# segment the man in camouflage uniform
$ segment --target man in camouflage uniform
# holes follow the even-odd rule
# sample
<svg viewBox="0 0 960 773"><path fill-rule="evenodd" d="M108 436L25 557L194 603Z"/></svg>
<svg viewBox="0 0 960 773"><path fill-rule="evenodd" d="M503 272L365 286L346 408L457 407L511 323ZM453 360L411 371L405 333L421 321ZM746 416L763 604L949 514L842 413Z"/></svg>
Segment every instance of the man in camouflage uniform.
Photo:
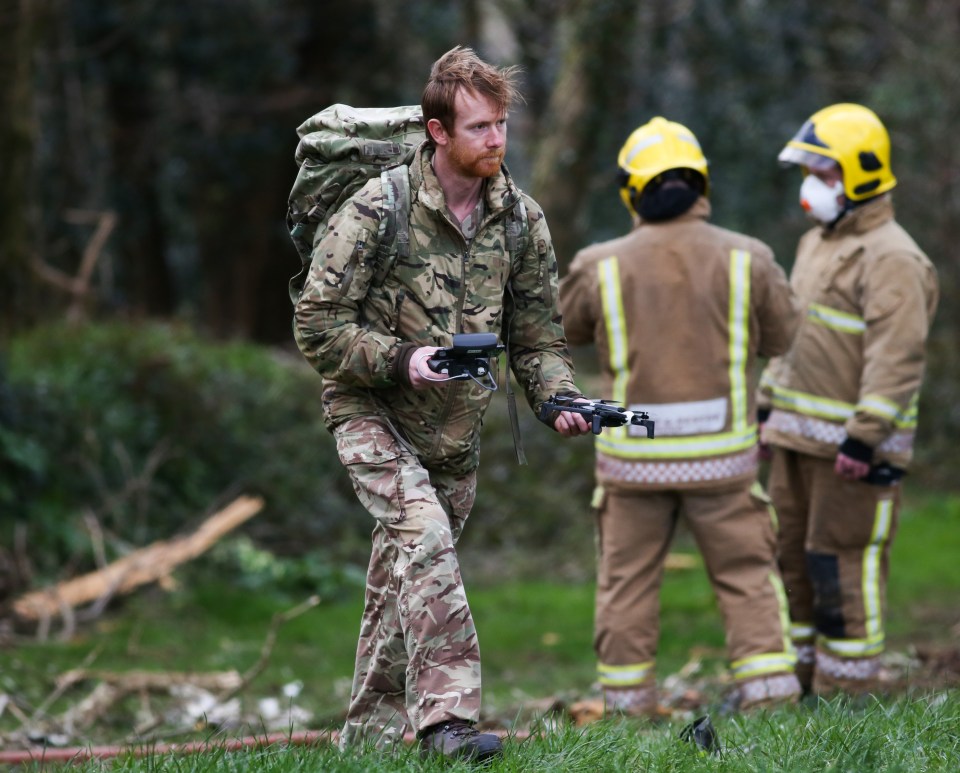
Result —
<svg viewBox="0 0 960 773"><path fill-rule="evenodd" d="M381 181L375 178L347 202L318 235L309 274L295 313L295 335L303 355L324 378L323 412L359 499L376 520L351 700L341 738L343 748L367 738L385 746L401 737L408 724L418 734L423 751L482 759L502 753L499 738L474 730L481 704L480 660L476 632L461 580L455 545L474 501L481 421L492 394L471 381L448 381L428 368L428 359L456 333L495 333L507 343L510 364L532 408L554 394L576 395L572 365L556 308L557 266L544 215L536 203L517 189L504 166L507 112L515 95L512 69L499 70L481 61L471 50L456 47L435 62L421 100L428 137L410 164L409 254L398 258L383 282L372 282L376 238L384 209ZM589 430L582 416L568 412L554 416L552 427L567 437ZM526 212L521 234L510 217L520 201ZM519 237L525 247L512 262L509 242Z"/></svg>

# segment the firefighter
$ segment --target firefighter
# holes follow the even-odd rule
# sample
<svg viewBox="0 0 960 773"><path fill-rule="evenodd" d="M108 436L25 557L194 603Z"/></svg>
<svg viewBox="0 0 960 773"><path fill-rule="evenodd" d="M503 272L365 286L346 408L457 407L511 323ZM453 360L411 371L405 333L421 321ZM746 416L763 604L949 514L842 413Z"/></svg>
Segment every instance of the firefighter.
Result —
<svg viewBox="0 0 960 773"><path fill-rule="evenodd" d="M836 104L814 113L779 154L780 163L802 168L801 205L817 224L800 239L790 281L805 313L789 352L770 363L761 380L762 438L772 449L769 489L780 519L779 553L792 619L791 634L798 653L798 674L805 689L825 695L840 690L859 695L876 689L884 640L885 595L890 547L897 528L901 480L912 455L926 339L939 296L935 267L895 219L890 192L897 183L890 166L890 141L885 127L872 111L857 104Z"/></svg>
<svg viewBox="0 0 960 773"><path fill-rule="evenodd" d="M769 501L757 484L757 432L753 377L756 359L786 352L799 319L787 278L764 242L710 224L708 164L694 135L682 125L657 117L631 134L619 154L620 194L635 223L627 235L579 251L559 288L566 337L571 344L596 344L604 395L628 407L648 411L656 423L656 439L650 441L641 427L610 428L596 437L595 508L599 550L594 647L607 711L652 716L657 708L655 662L659 633L659 591L668 549L681 513L702 552L724 619L735 690L734 704L744 708L797 700L801 690L793 672L795 655L789 640L785 598L776 563L774 526Z"/></svg>

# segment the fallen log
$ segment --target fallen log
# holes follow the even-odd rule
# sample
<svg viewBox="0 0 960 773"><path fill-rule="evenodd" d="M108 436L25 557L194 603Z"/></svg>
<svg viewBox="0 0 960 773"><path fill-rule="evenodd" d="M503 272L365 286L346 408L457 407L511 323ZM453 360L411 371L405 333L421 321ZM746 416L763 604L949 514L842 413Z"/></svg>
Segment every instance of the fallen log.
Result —
<svg viewBox="0 0 960 773"><path fill-rule="evenodd" d="M23 765L32 763L79 762L95 760L105 760L119 757L130 758L154 758L160 755L175 755L198 754L213 752L236 752L246 750L254 751L276 746L319 746L338 743L339 733L333 730L276 733L235 738L165 744L161 743L99 746L55 747L46 746L38 748L7 750L0 750L0 765ZM510 738L515 741L524 741L532 736L527 730L491 730L502 739ZM411 744L416 741L416 736L408 730L403 737L404 743Z"/></svg>
<svg viewBox="0 0 960 773"><path fill-rule="evenodd" d="M332 731L303 731L305 732L268 734L238 738L166 744L148 744L58 747L44 746L24 749L0 750L0 765L17 765L68 762L74 763L93 760L104 760L119 757L139 758L170 754L195 754L219 751L257 750L273 746L308 746L336 742L337 734Z"/></svg>
<svg viewBox="0 0 960 773"><path fill-rule="evenodd" d="M125 672L116 672L88 669L72 669L57 677L56 684L59 689L64 689L82 681L99 681L119 687L127 692L137 692L147 690L166 690L175 685L189 684L207 690L223 691L236 689L242 686L243 679L239 672L234 670L218 672L168 672L136 670Z"/></svg>
<svg viewBox="0 0 960 773"><path fill-rule="evenodd" d="M29 592L13 602L12 608L16 616L23 621L49 620L59 615L68 615L74 608L101 598L129 592L137 587L167 578L175 567L201 555L223 536L259 512L264 504L262 498L243 496L238 498L225 508L209 517L196 531L186 536L158 542L137 550L97 571L64 581L50 588Z"/></svg>

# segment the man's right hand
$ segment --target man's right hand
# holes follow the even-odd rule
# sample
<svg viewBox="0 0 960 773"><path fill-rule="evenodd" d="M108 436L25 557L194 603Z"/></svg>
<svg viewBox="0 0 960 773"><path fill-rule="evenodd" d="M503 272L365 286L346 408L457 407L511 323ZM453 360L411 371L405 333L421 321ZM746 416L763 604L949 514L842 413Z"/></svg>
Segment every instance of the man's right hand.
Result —
<svg viewBox="0 0 960 773"><path fill-rule="evenodd" d="M565 437L573 437L582 435L591 432L591 426L581 414L572 412L558 411L553 423L553 428L560 434ZM586 402L585 398L578 398L573 402Z"/></svg>
<svg viewBox="0 0 960 773"><path fill-rule="evenodd" d="M411 386L415 389L419 390L447 383L447 380L432 371L429 366L428 359L442 347L430 346L424 346L415 350L411 356L408 365L408 375Z"/></svg>
<svg viewBox="0 0 960 773"><path fill-rule="evenodd" d="M837 475L845 480L854 481L864 479L870 472L870 464L866 462L848 456L841 452L837 454L835 462L834 470Z"/></svg>

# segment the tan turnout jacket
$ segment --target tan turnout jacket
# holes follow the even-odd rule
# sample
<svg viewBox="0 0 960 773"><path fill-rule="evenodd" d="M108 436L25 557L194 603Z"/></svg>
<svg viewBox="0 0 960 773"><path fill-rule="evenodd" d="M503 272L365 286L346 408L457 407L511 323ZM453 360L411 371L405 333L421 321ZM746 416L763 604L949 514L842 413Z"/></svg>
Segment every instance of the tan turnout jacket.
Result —
<svg viewBox="0 0 960 773"><path fill-rule="evenodd" d="M764 428L765 442L818 457L834 459L841 444L848 436L873 449L873 463L886 462L904 469L911 459L917 420L917 403L923 375L925 343L938 301L936 269L908 234L895 221L891 197L885 194L845 215L832 229L816 227L801 237L790 281L805 313L791 350L771 362L761 381L761 404L774 408Z"/></svg>
<svg viewBox="0 0 960 773"><path fill-rule="evenodd" d="M687 213L663 223L643 223L625 236L580 250L559 287L565 331L570 344L596 343L603 382L602 396L649 412L656 423L656 439L648 440L640 427L607 428L596 439L598 481L606 488L627 490L725 487L741 483L756 476L756 431L754 389L757 356L770 357L787 351L799 317L784 271L775 263L771 250L761 241L709 224L710 202L702 196Z"/></svg>

